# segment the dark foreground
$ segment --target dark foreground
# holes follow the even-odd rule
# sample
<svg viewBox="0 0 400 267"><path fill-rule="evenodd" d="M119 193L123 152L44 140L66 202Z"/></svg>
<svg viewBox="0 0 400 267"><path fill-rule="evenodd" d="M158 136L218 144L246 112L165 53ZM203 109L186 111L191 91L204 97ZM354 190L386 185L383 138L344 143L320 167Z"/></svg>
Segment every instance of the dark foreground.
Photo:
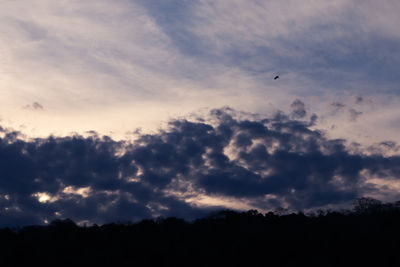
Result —
<svg viewBox="0 0 400 267"><path fill-rule="evenodd" d="M176 218L145 220L135 224L108 224L100 226L78 227L70 220L58 220L45 227L31 226L16 230L6 229L0 230L1 251L0 256L1 266L160 266L337 266L400 266L400 202L389 204L383 204L371 199L360 199L354 211L324 212L307 216L301 213L282 214L278 212L263 214L253 211L244 212L222 211L190 223Z"/></svg>

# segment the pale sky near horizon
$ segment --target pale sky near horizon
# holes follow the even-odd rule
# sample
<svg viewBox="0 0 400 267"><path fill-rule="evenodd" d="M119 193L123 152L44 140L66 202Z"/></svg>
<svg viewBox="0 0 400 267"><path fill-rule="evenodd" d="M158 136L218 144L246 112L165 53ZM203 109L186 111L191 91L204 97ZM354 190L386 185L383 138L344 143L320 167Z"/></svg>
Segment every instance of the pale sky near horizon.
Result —
<svg viewBox="0 0 400 267"><path fill-rule="evenodd" d="M0 2L0 113L1 125L11 127L30 136L66 135L72 132L81 133L92 130L121 139L125 138L126 133L136 129L155 130L171 119L226 106L242 111L268 115L278 110L289 111L291 102L298 99L304 102L309 115L315 113L319 117L315 128L326 130L330 136L368 144L388 140L399 141L400 119L399 107L400 101L400 32L399 23L400 3L394 0L374 1L281 1L235 0L231 1L139 0L104 0L88 1L66 0L10 0ZM280 79L272 80L278 74Z"/></svg>

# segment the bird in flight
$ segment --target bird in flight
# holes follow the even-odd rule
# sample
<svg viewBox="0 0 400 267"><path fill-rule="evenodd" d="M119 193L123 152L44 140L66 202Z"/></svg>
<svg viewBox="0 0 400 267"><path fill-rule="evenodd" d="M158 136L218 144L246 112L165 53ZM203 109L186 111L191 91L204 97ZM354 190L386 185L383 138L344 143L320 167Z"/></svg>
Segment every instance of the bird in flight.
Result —
<svg viewBox="0 0 400 267"><path fill-rule="evenodd" d="M274 77L274 80L278 79L280 77L278 75Z"/></svg>

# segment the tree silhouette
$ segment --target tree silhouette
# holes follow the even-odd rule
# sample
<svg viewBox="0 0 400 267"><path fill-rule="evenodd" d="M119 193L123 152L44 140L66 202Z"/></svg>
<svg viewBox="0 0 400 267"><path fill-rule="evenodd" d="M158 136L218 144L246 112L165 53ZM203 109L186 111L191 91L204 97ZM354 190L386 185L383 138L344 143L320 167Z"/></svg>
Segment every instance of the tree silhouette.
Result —
<svg viewBox="0 0 400 267"><path fill-rule="evenodd" d="M399 266L400 214L399 202L386 203L370 198L360 198L355 201L353 210L325 210L311 216L300 212L270 212L263 214L255 210L241 212L230 210L222 210L211 213L207 216L190 222L175 217L144 220L137 223L114 223L79 227L70 219L56 220L45 226L29 226L18 229L0 228L0 237L2 266L20 266L38 264L42 266L68 266L75 265L108 266L112 265L121 266L296 266L304 264L308 266Z"/></svg>

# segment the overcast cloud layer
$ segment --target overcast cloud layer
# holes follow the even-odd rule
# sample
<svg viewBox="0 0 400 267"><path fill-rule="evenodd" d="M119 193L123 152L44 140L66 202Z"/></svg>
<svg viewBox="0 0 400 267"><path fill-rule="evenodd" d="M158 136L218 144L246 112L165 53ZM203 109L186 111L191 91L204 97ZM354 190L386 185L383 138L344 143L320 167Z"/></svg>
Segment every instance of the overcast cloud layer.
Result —
<svg viewBox="0 0 400 267"><path fill-rule="evenodd" d="M3 123L35 136L94 130L123 138L126 132L136 128L153 129L172 118L195 111L227 105L242 110L268 115L280 108L284 110L298 97L314 112L320 115L319 127L328 131L331 136L371 143L388 139L398 139L399 122L398 107L400 103L399 89L400 37L399 23L400 3L395 0L373 1L274 1L242 0L217 1L153 0L104 0L92 1L62 0L2 0L0 4L0 113ZM332 102L344 103L346 107L340 110L332 109ZM44 109L33 109L33 103L38 103ZM276 82L272 79L277 73L280 77Z"/></svg>
<svg viewBox="0 0 400 267"><path fill-rule="evenodd" d="M78 222L101 223L116 221L132 221L160 216L175 216L191 219L198 217L218 208L246 209L253 208L265 211L281 207L297 210L304 210L322 207L346 207L360 196L371 196L386 200L399 198L398 185L400 156L384 156L384 152L399 149L395 142L386 142L366 149L354 143L351 150L345 148L343 140L329 140L320 132L309 128L314 122L293 120L282 112L271 118L262 118L228 109L212 110L208 117L195 120L174 120L169 123L169 128L152 135L139 135L135 142L117 142L105 136L93 135L87 138L77 135L63 138L53 137L23 141L16 132L2 129L3 136L0 140L0 226L9 226L46 223L57 218L70 218Z"/></svg>

